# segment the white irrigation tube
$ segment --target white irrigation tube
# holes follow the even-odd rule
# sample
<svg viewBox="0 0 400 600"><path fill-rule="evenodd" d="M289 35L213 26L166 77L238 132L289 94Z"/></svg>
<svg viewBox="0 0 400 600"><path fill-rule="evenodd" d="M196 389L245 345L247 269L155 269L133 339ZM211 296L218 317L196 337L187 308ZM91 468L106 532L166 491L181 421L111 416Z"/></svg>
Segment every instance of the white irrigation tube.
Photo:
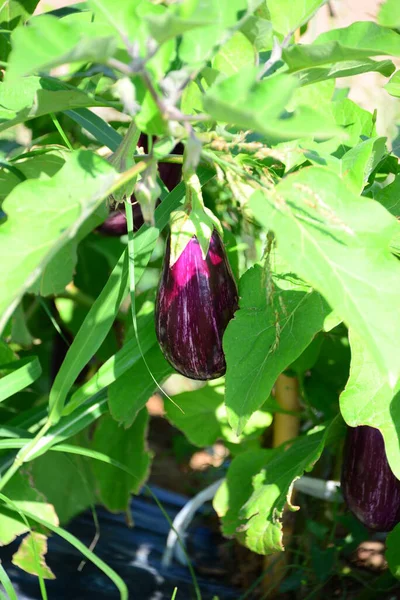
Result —
<svg viewBox="0 0 400 600"><path fill-rule="evenodd" d="M171 564L174 557L182 564L186 566L187 562L184 552L178 543L178 538L185 544L186 531L189 525L198 509L206 502L213 499L224 479L220 479L200 492L186 503L176 516L173 522L173 528L170 529L162 559L162 566L168 568ZM328 480L319 479L307 476L304 476L294 482L294 488L301 492L326 501L343 501L339 490L340 486L339 482Z"/></svg>

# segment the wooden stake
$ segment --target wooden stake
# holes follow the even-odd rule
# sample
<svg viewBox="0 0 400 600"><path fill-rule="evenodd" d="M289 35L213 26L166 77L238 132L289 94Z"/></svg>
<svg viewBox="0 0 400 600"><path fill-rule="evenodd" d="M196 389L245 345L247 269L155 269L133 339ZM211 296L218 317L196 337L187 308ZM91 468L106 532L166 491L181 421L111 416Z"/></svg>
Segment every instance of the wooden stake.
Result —
<svg viewBox="0 0 400 600"><path fill-rule="evenodd" d="M262 582L263 593L269 592L268 598L277 597L279 585L287 574L287 566L289 562L289 556L287 552L270 555L265 557L264 566L264 571L269 570ZM275 387L275 397L281 407L286 410L291 411L297 411L300 409L299 400L299 386L297 378L281 374L278 378ZM282 413L277 413L274 418L273 431L273 447L277 447L283 443L298 437L300 423L298 416L289 415ZM294 513L285 511L283 521L283 543L286 549L289 546L294 527ZM294 491L291 496L293 502Z"/></svg>

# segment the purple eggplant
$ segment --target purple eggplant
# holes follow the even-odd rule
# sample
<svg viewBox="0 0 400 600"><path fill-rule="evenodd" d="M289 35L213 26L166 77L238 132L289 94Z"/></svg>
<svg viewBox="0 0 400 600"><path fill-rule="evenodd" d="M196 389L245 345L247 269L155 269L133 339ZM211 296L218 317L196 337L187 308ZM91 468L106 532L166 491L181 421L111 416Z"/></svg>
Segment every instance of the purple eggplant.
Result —
<svg viewBox="0 0 400 600"><path fill-rule="evenodd" d="M155 319L157 337L164 356L177 371L189 378L199 380L210 380L221 376L227 371L222 345L222 340L225 329L238 307L238 296L237 287L219 234L214 229L205 261L199 243L194 235L174 265L170 266L170 238L168 238L163 269L158 290Z"/></svg>
<svg viewBox="0 0 400 600"><path fill-rule="evenodd" d="M104 235L118 237L127 233L127 222L124 208L122 207L120 210L112 211L104 223L97 228ZM132 207L134 231L136 231L143 225L144 221L140 205L136 202Z"/></svg>
<svg viewBox="0 0 400 600"><path fill-rule="evenodd" d="M353 514L369 529L385 532L390 531L400 520L400 481L396 478L391 470L386 457L383 437L379 430L368 426L360 426L353 428L348 428L348 432L344 452L342 472L342 490L346 504Z"/></svg>

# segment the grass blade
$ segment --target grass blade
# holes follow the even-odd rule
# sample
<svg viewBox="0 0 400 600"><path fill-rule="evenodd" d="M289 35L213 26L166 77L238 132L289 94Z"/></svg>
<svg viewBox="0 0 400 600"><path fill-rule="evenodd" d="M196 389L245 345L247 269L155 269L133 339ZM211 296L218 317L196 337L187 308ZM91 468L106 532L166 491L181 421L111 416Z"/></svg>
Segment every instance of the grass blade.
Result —
<svg viewBox="0 0 400 600"><path fill-rule="evenodd" d="M36 356L32 357L26 358L0 366L1 371L9 371L11 372L0 379L0 403L11 396L22 390L31 384L40 377L42 370L39 360Z"/></svg>
<svg viewBox="0 0 400 600"><path fill-rule="evenodd" d="M16 593L10 580L4 568L0 562L0 580L8 596L8 600L18 600ZM7 599L2 593L2 597Z"/></svg>
<svg viewBox="0 0 400 600"><path fill-rule="evenodd" d="M99 143L106 146L115 153L123 138L118 132L100 117L86 108L79 108L77 109L64 111L67 116L69 117L82 127L92 134Z"/></svg>

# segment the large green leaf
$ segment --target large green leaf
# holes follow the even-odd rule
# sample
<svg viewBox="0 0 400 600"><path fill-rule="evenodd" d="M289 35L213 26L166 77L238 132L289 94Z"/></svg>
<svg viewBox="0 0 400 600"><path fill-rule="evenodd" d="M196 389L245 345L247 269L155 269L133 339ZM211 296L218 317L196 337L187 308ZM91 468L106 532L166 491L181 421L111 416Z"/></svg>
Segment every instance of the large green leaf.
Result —
<svg viewBox="0 0 400 600"><path fill-rule="evenodd" d="M3 204L3 209L8 217L6 222L0 226L0 254L8 257L1 266L2 286L2 296L0 300L0 331L2 330L22 295L37 278L56 252L74 236L77 230L108 194L117 177L115 170L103 159L89 151L82 150L73 153L59 172L50 180L27 180L13 189Z"/></svg>
<svg viewBox="0 0 400 600"><path fill-rule="evenodd" d="M13 84L18 77L33 74L39 71L48 71L53 67L67 63L85 61L104 62L114 54L117 46L115 37L112 28L106 24L86 22L76 20L69 22L50 15L41 15L33 19L28 27L18 28L11 34L12 50L10 54L6 77L7 81Z"/></svg>
<svg viewBox="0 0 400 600"><path fill-rule="evenodd" d="M267 554L283 550L282 537L282 516L285 505L291 510L299 510L290 503L290 495L294 481L311 469L320 456L325 445L332 442L343 434L343 421L335 420L326 428L322 426L310 431L307 435L296 438L293 442L284 444L273 450L248 451L234 458L228 470L227 478L218 491L214 499L214 508L222 519L222 531L227 536L235 535L239 541L256 553Z"/></svg>
<svg viewBox="0 0 400 600"><path fill-rule="evenodd" d="M396 476L400 479L400 452L399 443L400 433L399 429L400 417L399 402L400 394L399 386L393 391L387 379L378 367L374 359L362 340L351 328L349 334L351 349L351 357L350 376L345 388L340 397L340 406L343 417L348 424L353 427L360 425L367 425L378 428L384 437L386 453L389 463Z"/></svg>
<svg viewBox="0 0 400 600"><path fill-rule="evenodd" d="M95 502L95 479L87 461L78 457L73 457L60 453L47 452L28 464L28 476L31 483L54 508L61 524L66 524L75 516L82 512ZM69 490L67 495L64 491Z"/></svg>
<svg viewBox="0 0 400 600"><path fill-rule="evenodd" d="M49 178L59 171L64 164L66 159L69 154L64 147L60 147L49 152L24 159L23 154L20 160L13 161L13 164L26 179L44 179ZM4 168L0 170L0 202L11 192L13 188L21 182L22 178L16 175L13 171ZM1 83L0 85L0 94L1 92Z"/></svg>
<svg viewBox="0 0 400 600"><path fill-rule="evenodd" d="M226 330L223 342L227 365L226 384L226 403L230 423L235 433L239 435L252 414L266 401L279 374L291 364L308 346L317 332L323 328L324 319L331 310L320 295L307 288L299 280L298 284L291 273L280 273L276 280L257 264L243 275L240 282L240 308ZM285 289L285 279L291 282L290 289ZM267 288L272 290L270 294L266 293Z"/></svg>
<svg viewBox="0 0 400 600"><path fill-rule="evenodd" d="M69 109L92 106L102 106L107 105L108 101L103 101L80 90L51 78L31 76L11 81L7 79L4 83L0 83L0 131L3 131L17 124L46 114L59 112Z"/></svg>
<svg viewBox="0 0 400 600"><path fill-rule="evenodd" d="M224 44L213 58L212 63L213 68L228 76L232 75L247 67L250 68L254 67L256 58L254 47L245 35L239 31L238 31Z"/></svg>
<svg viewBox="0 0 400 600"><path fill-rule="evenodd" d="M398 232L399 224L378 202L353 195L337 175L322 167L310 167L288 177L266 196L257 191L250 200L255 216L266 229L272 229L276 233L280 252L296 273L302 277L324 296L335 312L361 337L393 388L400 376L400 364L397 358L396 344L400 334L400 315L398 309L398 299L400 292L400 264L390 253L389 246L391 239Z"/></svg>
<svg viewBox="0 0 400 600"><path fill-rule="evenodd" d="M166 401L165 407L168 420L182 431L191 443L201 447L212 446L219 438L233 445L259 437L271 423L272 415L264 410L255 411L239 437L235 435L228 423L226 407L224 403L224 385L218 380L209 383L200 389L179 394L173 397L174 403ZM203 423L207 423L206 428Z"/></svg>
<svg viewBox="0 0 400 600"><path fill-rule="evenodd" d="M157 388L155 381L160 385L170 375L174 373L174 370L164 358L154 335L151 339L154 345L144 354L147 366L138 351L136 340L132 340L131 344L135 347L137 354L130 353L129 356L133 366L132 366L115 379L114 383L111 384L108 391L110 412L114 419L125 427L130 427L136 418L137 414L144 406L152 394ZM141 334L139 331L139 338L141 342L142 349L145 353L146 347L143 347ZM154 329L154 319L152 314L151 323ZM115 368L114 372L119 373Z"/></svg>
<svg viewBox="0 0 400 600"><path fill-rule="evenodd" d="M122 427L108 415L103 416L97 425L92 444L93 450L105 453L113 459L119 461L130 469L131 473L122 473L115 467L94 462L93 467L96 478L97 488L101 502L111 511L124 511L128 510L131 492L138 493L148 476L152 454L147 450L146 439L149 416L147 410L143 409L137 415L132 425L127 430Z"/></svg>
<svg viewBox="0 0 400 600"><path fill-rule="evenodd" d="M295 30L308 21L317 10L324 4L326 0L305 0L294 2L291 0L267 0L267 4L271 20L274 30L284 35L293 34Z"/></svg>
<svg viewBox="0 0 400 600"><path fill-rule="evenodd" d="M369 56L382 55L400 56L400 34L379 25L371 21L364 22L356 22L347 27L338 29L333 29L319 35L313 43L316 46L330 42L335 41L341 46L346 49L355 49L356 52L363 50L370 52Z"/></svg>
<svg viewBox="0 0 400 600"><path fill-rule="evenodd" d="M400 56L400 36L395 32L371 22L357 22L347 28L333 30L322 34L311 44L300 44L291 46L283 51L283 57L289 68L289 72L296 72L310 67L314 67L346 61L354 61L381 55Z"/></svg>
<svg viewBox="0 0 400 600"><path fill-rule="evenodd" d="M307 136L327 137L340 133L339 129L328 114L323 115L303 105L290 114L284 114L284 109L298 85L298 81L295 77L288 75L276 75L257 82L255 69L247 68L236 74L216 83L209 88L203 98L204 108L215 120L225 122L243 129L249 129L273 139L275 142Z"/></svg>

